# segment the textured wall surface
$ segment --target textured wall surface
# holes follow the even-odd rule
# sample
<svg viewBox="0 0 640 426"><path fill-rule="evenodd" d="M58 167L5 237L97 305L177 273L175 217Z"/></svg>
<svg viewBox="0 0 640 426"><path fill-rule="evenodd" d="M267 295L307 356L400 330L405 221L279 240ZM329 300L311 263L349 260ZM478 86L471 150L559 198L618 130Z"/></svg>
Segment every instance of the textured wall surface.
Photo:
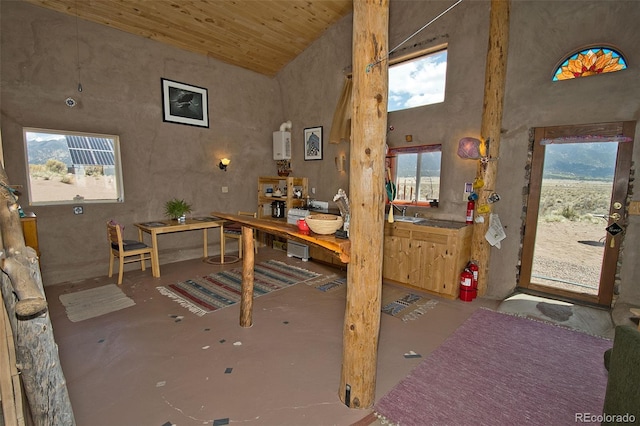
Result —
<svg viewBox="0 0 640 426"><path fill-rule="evenodd" d="M126 197L125 204L88 205L83 216L73 216L70 206L32 208L39 216L44 284L106 274L106 249L103 243L104 221L115 216L126 224L161 217L163 202L176 195L192 201L197 211L255 209L255 178L276 172L271 155L271 134L285 120L292 120L292 174L307 177L317 199L330 200L339 188L348 189L348 173L336 171L334 157L349 153L349 145L327 143L333 112L351 62L351 15L341 20L272 79L87 22L79 22L81 70L84 93L77 94L75 19L18 2L2 2L2 131L6 168L15 183L26 182L21 126L113 133L121 135ZM637 1L512 1L502 137L496 191L503 197L495 208L508 234L500 249L492 249L488 285L489 297L503 298L516 288L529 129L539 127L640 119L639 57L640 35L635 29L640 12ZM389 114L389 146L405 145L404 135L412 134L414 144L443 143L441 207L421 211L426 217L464 221L465 205L460 196L464 183L475 178L476 163L456 157L457 141L464 136L479 136L482 115L490 1L464 2L399 48L396 57L444 45L448 47L447 89L444 103ZM594 43L611 43L626 53L630 68L623 72L557 84L550 81L555 65L570 52ZM205 87L209 90L211 128L203 129L161 122L160 77ZM389 45L392 49L452 3L391 0ZM640 305L640 244L640 219L630 217L622 259L620 300ZM169 235L161 245L161 263L200 256L199 238ZM303 129L318 126L324 127L324 152L322 161L303 161ZM222 172L215 166L222 155L232 159L228 173ZM70 111L62 102L70 94L80 99L80 106ZM633 158L636 165L640 160L640 144L636 141ZM222 194L221 186L229 186L230 193Z"/></svg>
<svg viewBox="0 0 640 426"><path fill-rule="evenodd" d="M282 122L280 92L274 79L89 22L78 21L79 44L76 44L76 23L74 18L25 3L2 2L2 130L6 170L13 184L26 184L25 157L22 136L22 126L120 135L126 202L115 204L86 204L83 215L74 216L71 205L24 207L37 213L44 285L106 274L108 265L105 222L113 218L124 224L126 238L138 238L132 223L163 218L164 202L174 197L183 198L192 204L196 215L207 214L211 211L255 210L256 176L277 172L272 157L271 134ZM162 122L161 77L208 89L210 128L203 128ZM160 262L164 263L201 256L201 234L186 233L160 236ZM222 156L232 160L227 173L216 167ZM71 110L63 103L67 96L73 96L79 104ZM78 94L78 50L83 91ZM213 252L217 247L217 232L210 231ZM222 193L221 186L229 187L229 193Z"/></svg>

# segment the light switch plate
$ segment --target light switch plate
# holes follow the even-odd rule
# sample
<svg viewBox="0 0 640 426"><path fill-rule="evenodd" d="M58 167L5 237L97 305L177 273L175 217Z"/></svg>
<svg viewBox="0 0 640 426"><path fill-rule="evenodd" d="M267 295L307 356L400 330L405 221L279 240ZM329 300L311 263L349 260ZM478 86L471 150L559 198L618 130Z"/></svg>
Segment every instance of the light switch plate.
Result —
<svg viewBox="0 0 640 426"><path fill-rule="evenodd" d="M470 182L465 182L464 193L463 197L463 201L468 201L468 198L473 191L473 184Z"/></svg>
<svg viewBox="0 0 640 426"><path fill-rule="evenodd" d="M640 201L631 201L629 205L628 212L629 215L640 215Z"/></svg>

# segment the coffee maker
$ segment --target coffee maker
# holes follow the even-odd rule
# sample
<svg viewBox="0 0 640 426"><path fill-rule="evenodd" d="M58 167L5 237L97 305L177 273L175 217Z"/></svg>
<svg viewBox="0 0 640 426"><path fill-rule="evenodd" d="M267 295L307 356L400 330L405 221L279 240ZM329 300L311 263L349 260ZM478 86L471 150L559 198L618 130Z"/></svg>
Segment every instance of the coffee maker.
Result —
<svg viewBox="0 0 640 426"><path fill-rule="evenodd" d="M271 204L271 216L274 218L285 218L286 216L286 203L283 201L273 201Z"/></svg>

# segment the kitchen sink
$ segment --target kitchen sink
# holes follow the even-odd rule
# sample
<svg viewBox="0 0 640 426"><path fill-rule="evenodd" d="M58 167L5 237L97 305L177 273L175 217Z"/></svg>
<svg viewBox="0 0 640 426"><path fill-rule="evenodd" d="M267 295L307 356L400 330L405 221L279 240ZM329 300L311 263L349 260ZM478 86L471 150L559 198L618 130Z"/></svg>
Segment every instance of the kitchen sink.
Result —
<svg viewBox="0 0 640 426"><path fill-rule="evenodd" d="M454 229L459 229L468 225L463 222L457 222L445 220L427 219L423 219L422 221L414 223L417 225L422 226L439 228Z"/></svg>
<svg viewBox="0 0 640 426"><path fill-rule="evenodd" d="M415 224L425 220L424 218L407 216L394 216L394 221L401 222L413 223Z"/></svg>
<svg viewBox="0 0 640 426"><path fill-rule="evenodd" d="M419 217L405 216L394 216L394 222L400 222L409 223L420 226L439 228L454 229L459 229L467 225L463 222L457 222L445 220L431 219Z"/></svg>

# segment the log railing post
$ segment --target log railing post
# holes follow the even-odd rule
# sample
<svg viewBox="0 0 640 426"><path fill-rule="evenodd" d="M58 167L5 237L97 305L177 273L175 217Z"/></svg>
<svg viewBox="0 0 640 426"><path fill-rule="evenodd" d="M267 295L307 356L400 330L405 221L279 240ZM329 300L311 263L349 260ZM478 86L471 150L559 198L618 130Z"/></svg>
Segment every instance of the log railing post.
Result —
<svg viewBox="0 0 640 426"><path fill-rule="evenodd" d="M45 298L39 264L35 250L25 245L21 227L15 194L11 191L4 168L0 164L0 234L2 241L0 267L4 274L0 278L2 297L13 333L16 353L16 366L21 376L33 421L36 426L53 425L76 425L61 365Z"/></svg>

